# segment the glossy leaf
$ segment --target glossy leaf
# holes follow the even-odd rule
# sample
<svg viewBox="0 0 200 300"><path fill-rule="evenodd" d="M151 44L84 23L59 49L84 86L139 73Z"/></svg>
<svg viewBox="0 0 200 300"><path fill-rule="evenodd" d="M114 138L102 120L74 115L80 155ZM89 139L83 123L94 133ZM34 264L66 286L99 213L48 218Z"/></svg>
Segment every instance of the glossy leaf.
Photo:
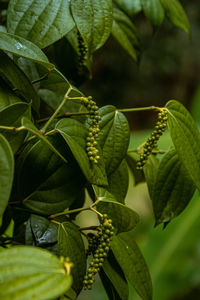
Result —
<svg viewBox="0 0 200 300"><path fill-rule="evenodd" d="M143 300L148 300L152 299L152 285L150 275L145 261L134 239L132 231L128 232L122 233L117 236L114 236L111 244L111 248L113 252L115 257L119 264L127 280L132 284L139 295Z"/></svg>
<svg viewBox="0 0 200 300"><path fill-rule="evenodd" d="M55 254L58 254L57 250L58 232L58 225L54 223L49 221L47 218L40 216L32 214L27 222L26 227L26 244L29 245L40 247L50 251Z"/></svg>
<svg viewBox="0 0 200 300"><path fill-rule="evenodd" d="M56 298L66 292L70 287L72 283L72 279L70 275L67 274L63 263L55 256L49 252L35 247L25 246L17 246L9 249L6 249L0 252L0 267L1 271L0 278L0 298L7 300L11 299L20 300L24 300L36 298L40 300Z"/></svg>
<svg viewBox="0 0 200 300"><path fill-rule="evenodd" d="M122 113L118 112L114 106L108 105L110 106L105 106L99 109L99 115L101 116L101 120L99 124L100 129L99 138L98 138L100 146L103 151L103 156L105 163L107 173L110 174L114 172L118 168L125 156L128 148L130 135L130 131L128 122L126 118Z"/></svg>
<svg viewBox="0 0 200 300"><path fill-rule="evenodd" d="M58 136L53 136L55 137L48 138L55 148L70 160L67 164L62 161L59 156L50 150L48 146L41 141L29 145L25 148L23 153L19 157L16 173L15 188L13 192L13 201L21 201L29 208L36 212L47 215L62 211L72 205L73 202L78 200L81 191L85 183L82 173L77 165L70 155L69 151L66 150L62 138Z"/></svg>
<svg viewBox="0 0 200 300"><path fill-rule="evenodd" d="M175 150L173 149L164 155L160 163L157 171L156 178L154 185L153 193L152 197L153 205L154 212L156 220L156 225L168 222L182 212L192 198L195 188L193 183L184 167L181 163Z"/></svg>
<svg viewBox="0 0 200 300"><path fill-rule="evenodd" d="M117 201L123 203L125 202L125 198L128 190L129 181L129 177L127 165L125 160L123 160L119 167L113 173L108 176L108 185L107 190L114 196Z"/></svg>
<svg viewBox="0 0 200 300"><path fill-rule="evenodd" d="M173 24L178 27L182 29L187 33L190 35L191 33L190 25L186 14L179 0L169 0L171 1L165 0L160 0L160 1L163 6L168 17Z"/></svg>
<svg viewBox="0 0 200 300"><path fill-rule="evenodd" d="M134 178L134 185L136 185L142 182L145 182L145 179L143 170L138 170L137 167L137 157L136 159L133 155L127 154L126 157L126 161Z"/></svg>
<svg viewBox="0 0 200 300"><path fill-rule="evenodd" d="M144 171L145 177L147 184L149 192L150 197L152 198L153 196L153 191L155 184L157 173L157 172L159 161L155 156L151 155L148 159L144 167Z"/></svg>
<svg viewBox="0 0 200 300"><path fill-rule="evenodd" d="M181 162L185 167L189 175L198 189L200 190L200 151L199 153L200 145L200 133L192 117L185 107L180 103L174 100L168 102L166 106L168 110L168 125L171 137L175 147L178 155Z"/></svg>
<svg viewBox="0 0 200 300"><path fill-rule="evenodd" d="M31 118L31 114L30 107L28 104L24 103L20 102L22 103L16 103L11 105L0 111L0 125L3 126L20 127L21 123L21 118L24 116L28 117L26 118ZM6 130L0 130L0 131L9 142L12 149L14 153L17 152L17 151L22 144L27 134L25 131L15 132L10 131Z"/></svg>
<svg viewBox="0 0 200 300"><path fill-rule="evenodd" d="M72 90L70 93L70 97L78 97L83 96L81 92L70 84L66 77L56 69L55 69L51 71L46 80L41 81L40 86L40 88L38 92L42 100L46 102L53 110L57 109L65 94L71 86ZM79 103L74 103L71 101L67 101L63 107L60 111L60 113L63 113L67 111L71 113L72 107L75 108L75 111L83 110L84 112L84 106ZM45 75L41 72L41 77Z"/></svg>
<svg viewBox="0 0 200 300"><path fill-rule="evenodd" d="M23 57L40 64L42 65L49 70L52 70L55 66L49 62L48 59L42 51L36 45L29 41L19 36L7 33L0 32L0 49L6 52L12 53L17 56Z"/></svg>
<svg viewBox="0 0 200 300"><path fill-rule="evenodd" d="M0 61L1 59L0 71L16 91L23 99L25 101L29 103L32 102L33 109L37 112L38 112L40 104L40 100L36 92L36 91L28 78L23 72L14 62L11 58L2 51L0 51Z"/></svg>
<svg viewBox="0 0 200 300"><path fill-rule="evenodd" d="M8 89L4 87L5 88L1 87L0 88L0 111L5 108L12 104L19 103L17 102L21 102L21 99L19 98L13 93Z"/></svg>
<svg viewBox="0 0 200 300"><path fill-rule="evenodd" d="M133 16L138 13L142 10L141 0L114 0L114 1L120 9L124 10L125 13L131 16Z"/></svg>
<svg viewBox="0 0 200 300"><path fill-rule="evenodd" d="M89 160L88 156L86 152L86 138L88 134L88 130L83 124L76 120L72 119L63 119L58 122L56 126L56 130L62 135L73 154L75 158L87 180L91 183L99 185L107 185L107 179L103 162L101 158L97 164L92 164Z"/></svg>
<svg viewBox="0 0 200 300"><path fill-rule="evenodd" d="M8 142L0 133L0 196L0 216L1 218L3 214L9 200L10 195L12 187L14 172L14 159L12 151Z"/></svg>
<svg viewBox="0 0 200 300"><path fill-rule="evenodd" d="M164 11L163 7L160 2L160 0L141 0L142 5L144 12L146 16L151 22L153 26L158 26L163 22L164 16Z"/></svg>
<svg viewBox="0 0 200 300"><path fill-rule="evenodd" d="M21 121L22 126L28 131L32 134L36 136L43 142L56 154L65 162L67 162L66 158L60 153L59 152L49 141L35 126L30 120L25 117L23 117Z"/></svg>
<svg viewBox="0 0 200 300"><path fill-rule="evenodd" d="M114 17L112 29L112 34L115 38L120 44L135 61L137 61L139 56L139 52L140 44L137 31L136 28L132 22L127 15L126 15L120 10L116 8L114 10L113 19Z"/></svg>
<svg viewBox="0 0 200 300"><path fill-rule="evenodd" d="M127 300L128 298L129 291L128 290L128 285L125 277L123 272L122 271L113 254L111 250L108 255L106 260L104 262L103 266L103 270L109 279L116 290L121 300Z"/></svg>
<svg viewBox="0 0 200 300"><path fill-rule="evenodd" d="M86 1L78 0L71 0L71 6L72 14L78 29L85 42L87 45L90 55L104 44L108 38L111 32L112 26L112 0L84 0Z"/></svg>
<svg viewBox="0 0 200 300"><path fill-rule="evenodd" d="M137 213L131 209L124 205L116 201L112 194L108 192L103 188L98 187L94 186L94 190L96 197L96 198L101 201L97 204L97 210L99 211L103 214L108 214L108 216L112 219L113 223L113 225L118 233L122 232L129 231L132 229L137 225L139 221L139 217Z"/></svg>
<svg viewBox="0 0 200 300"><path fill-rule="evenodd" d="M84 244L81 235L80 231L79 231L77 226L70 222L64 222L59 224L58 235L58 254L70 258L70 260L74 265L72 270L73 284L72 286L74 290L78 293L80 292L83 286L83 281L86 270L86 260Z"/></svg>
<svg viewBox="0 0 200 300"><path fill-rule="evenodd" d="M117 292L117 291L110 280L107 276L105 272L104 272L102 268L99 272L99 275L104 288L107 294L109 300L121 300L121 299L118 293Z"/></svg>
<svg viewBox="0 0 200 300"><path fill-rule="evenodd" d="M26 75L33 84L34 88L38 91L38 90L40 86L40 82L34 82L37 81L40 77L38 70L38 66L37 63L34 62L25 58L21 57L20 56L17 60L17 64L19 67ZM42 67L44 72L47 73L48 71Z"/></svg>
<svg viewBox="0 0 200 300"><path fill-rule="evenodd" d="M43 48L53 43L61 38L70 31L73 27L75 25L71 15L69 6L70 2L67 0L48 1L48 0L41 1L35 0L34 1L30 0L10 0L9 3L7 17L7 22L8 32L25 38L38 46L38 47Z"/></svg>

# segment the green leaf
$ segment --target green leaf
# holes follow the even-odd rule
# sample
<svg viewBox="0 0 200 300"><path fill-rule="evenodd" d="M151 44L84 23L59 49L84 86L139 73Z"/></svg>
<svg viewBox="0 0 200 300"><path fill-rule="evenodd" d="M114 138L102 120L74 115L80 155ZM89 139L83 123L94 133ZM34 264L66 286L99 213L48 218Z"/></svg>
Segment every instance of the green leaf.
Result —
<svg viewBox="0 0 200 300"><path fill-rule="evenodd" d="M137 31L136 28L128 16L126 16L123 12L116 8L114 8L114 12L113 19L114 17L112 29L112 34L115 38L120 44L135 61L137 61L139 57L139 52L140 44Z"/></svg>
<svg viewBox="0 0 200 300"><path fill-rule="evenodd" d="M59 152L49 141L35 126L30 120L25 117L24 116L21 120L21 123L23 127L31 133L36 136L42 141L56 154L66 163L67 161L65 157L60 153Z"/></svg>
<svg viewBox="0 0 200 300"><path fill-rule="evenodd" d="M91 183L99 185L107 185L107 179L102 157L97 164L91 163L86 152L86 138L88 135L88 130L83 124L76 120L67 118L69 119L62 119L58 122L56 126L56 130L62 135L73 154L75 158L87 180ZM101 158L101 153L100 156Z"/></svg>
<svg viewBox="0 0 200 300"><path fill-rule="evenodd" d="M80 292L83 286L83 281L86 270L86 260L84 243L83 242L80 231L78 230L77 226L70 222L64 222L59 224L58 235L58 254L67 257L69 257L71 262L74 264L72 270L73 284L72 286L74 290L78 293Z"/></svg>
<svg viewBox="0 0 200 300"><path fill-rule="evenodd" d="M101 120L99 124L100 129L99 136L99 144L103 151L103 156L105 163L107 173L110 174L114 172L118 168L125 156L128 148L130 136L130 131L128 122L126 118L122 113L117 111L117 110L114 106L108 105L110 106L105 106L99 109L99 115L101 116Z"/></svg>
<svg viewBox="0 0 200 300"><path fill-rule="evenodd" d="M62 101L65 94L71 86L72 90L70 93L70 97L79 97L84 95L79 91L79 90L72 86L62 73L60 73L57 69L53 69L49 74L47 79L40 82L40 88L38 92L42 100L46 102L53 110L56 110L60 103ZM74 107L76 112L80 110L80 106L83 111L84 111L84 106L79 103L74 103L71 101L67 101L63 107L60 111L60 113L63 113L67 111L71 112L72 108L73 107ZM43 72L40 77L44 76Z"/></svg>
<svg viewBox="0 0 200 300"><path fill-rule="evenodd" d="M11 105L0 111L0 126L6 126L19 127L21 124L21 118L24 116L28 118L31 118L30 106L28 104L24 103L20 102L22 103L16 103ZM25 131L15 132L10 131L6 130L0 130L0 131L9 142L12 149L15 154L17 151L23 143L25 138L27 134Z"/></svg>
<svg viewBox="0 0 200 300"><path fill-rule="evenodd" d="M73 17L80 33L84 40L87 45L89 52L89 56L95 51L101 47L106 41L110 35L112 27L112 0L84 0L86 1L78 0L71 0L71 8Z"/></svg>
<svg viewBox="0 0 200 300"><path fill-rule="evenodd" d="M166 105L168 112L168 125L171 137L175 147L178 155L181 162L185 167L189 175L198 189L200 190L200 151L199 153L200 145L200 134L198 129L192 117L185 107L180 103L174 100L170 100Z"/></svg>
<svg viewBox="0 0 200 300"><path fill-rule="evenodd" d="M38 65L34 62L30 60L26 59L22 57L19 57L17 60L17 64L22 71L24 72L31 82L33 82L33 86L34 86L37 92L40 86L40 82L38 82L34 83L34 81L36 81L40 78L38 70ZM47 70L42 67L45 72L46 74L47 72Z"/></svg>
<svg viewBox="0 0 200 300"><path fill-rule="evenodd" d="M29 103L32 102L33 109L37 112L38 112L40 104L40 100L36 92L36 91L28 78L23 72L14 62L11 58L2 51L0 51L0 61L1 59L0 71L3 75L3 78L6 78L17 92L25 101Z"/></svg>
<svg viewBox="0 0 200 300"><path fill-rule="evenodd" d="M52 70L55 66L49 62L47 57L46 56L36 45L29 41L19 36L7 33L0 32L0 49L6 52L12 53L17 56L23 57L30 60L42 65L49 70Z"/></svg>
<svg viewBox="0 0 200 300"><path fill-rule="evenodd" d="M145 177L147 184L149 192L150 197L152 198L153 196L153 191L155 184L157 173L157 172L159 161L154 155L150 155L144 167L144 171Z"/></svg>
<svg viewBox="0 0 200 300"><path fill-rule="evenodd" d="M160 0L141 0L143 9L145 14L147 18L151 21L152 25L157 27L158 26L163 22L164 18L164 11L163 7L160 2Z"/></svg>
<svg viewBox="0 0 200 300"><path fill-rule="evenodd" d="M138 13L142 10L141 0L114 0L114 1L119 8L123 10L124 10L125 13L131 16L133 16Z"/></svg>
<svg viewBox="0 0 200 300"><path fill-rule="evenodd" d="M45 248L45 249L50 251L55 254L58 254L57 250L58 232L58 225L54 223L49 221L47 218L40 216L32 214L27 222L26 227L26 244L29 245Z"/></svg>
<svg viewBox="0 0 200 300"><path fill-rule="evenodd" d="M9 3L7 15L7 22L8 32L25 38L38 46L38 47L43 48L48 46L56 41L60 39L72 29L75 25L72 17L70 11L70 2L67 0L48 1L26 0L10 0Z"/></svg>
<svg viewBox="0 0 200 300"><path fill-rule="evenodd" d="M156 178L154 185L152 199L153 203L153 207L156 220L156 225L168 222L175 217L181 213L187 205L191 199L194 193L195 188L193 183L184 167L181 163L175 150L173 149L164 155L158 167Z"/></svg>
<svg viewBox="0 0 200 300"><path fill-rule="evenodd" d="M139 295L143 300L148 300L152 299L152 285L150 275L145 261L136 243L133 238L133 233L131 230L130 232L122 233L117 236L114 236L111 244L111 248L113 252L115 257L119 264L127 280L132 284Z"/></svg>
<svg viewBox="0 0 200 300"><path fill-rule="evenodd" d="M119 167L112 173L109 175L108 180L108 185L107 189L115 198L118 202L124 203L125 199L128 189L129 181L129 177L127 165L125 160L123 160Z"/></svg>
<svg viewBox="0 0 200 300"><path fill-rule="evenodd" d="M145 179L143 170L138 170L137 167L137 158L132 155L127 154L126 157L126 161L134 178L134 185L137 185L138 183L145 182Z"/></svg>
<svg viewBox="0 0 200 300"><path fill-rule="evenodd" d="M111 218L113 222L113 225L118 233L133 230L131 229L135 228L139 221L139 217L137 213L123 204L122 204L116 201L112 194L111 194L104 189L99 187L93 186L94 190L97 200L101 200L100 201L97 205L97 210L101 212L103 214L108 214L109 218Z"/></svg>
<svg viewBox="0 0 200 300"><path fill-rule="evenodd" d="M22 101L21 100L20 98L19 98L13 93L8 89L5 87L0 87L0 111L5 108L12 104L14 104Z"/></svg>
<svg viewBox="0 0 200 300"><path fill-rule="evenodd" d="M12 187L13 180L14 174L14 159L12 151L8 142L0 133L0 196L0 216L1 218L3 214L8 202L10 195Z"/></svg>
<svg viewBox="0 0 200 300"><path fill-rule="evenodd" d="M1 271L0 278L0 298L6 300L12 299L17 300L38 299L36 300L53 299L63 294L71 287L72 281L71 276L66 273L63 263L55 256L49 252L35 247L25 246L17 246L0 252L0 267Z"/></svg>
<svg viewBox="0 0 200 300"><path fill-rule="evenodd" d="M48 138L50 143L69 160L68 163L64 163L60 158L60 157L50 150L48 146L41 141L29 145L25 148L23 153L19 157L16 170L15 187L12 201L21 201L26 206L34 211L44 215L48 215L59 212L70 207L73 203L78 201L80 194L85 184L85 180L78 166L65 146L63 139L59 135Z"/></svg>
<svg viewBox="0 0 200 300"><path fill-rule="evenodd" d="M187 33L190 35L191 33L190 25L186 14L181 4L178 0L169 0L171 1L165 0L160 0L160 1L164 8L168 17L173 24L178 27L182 29Z"/></svg>
<svg viewBox="0 0 200 300"><path fill-rule="evenodd" d="M105 272L104 272L102 268L99 272L99 275L102 282L104 288L107 294L109 300L121 300L121 299L115 288L110 280L107 276Z"/></svg>
<svg viewBox="0 0 200 300"><path fill-rule="evenodd" d="M103 266L103 270L107 276L116 290L121 300L128 300L128 293L129 293L128 289L128 285L125 277L124 274L121 269L112 252L110 250L106 260L104 262Z"/></svg>

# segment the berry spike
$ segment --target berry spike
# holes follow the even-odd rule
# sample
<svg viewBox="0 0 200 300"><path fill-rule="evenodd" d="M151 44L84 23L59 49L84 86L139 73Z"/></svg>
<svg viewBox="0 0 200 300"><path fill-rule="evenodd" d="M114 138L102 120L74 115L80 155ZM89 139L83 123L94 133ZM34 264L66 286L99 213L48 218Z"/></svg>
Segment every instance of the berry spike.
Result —
<svg viewBox="0 0 200 300"><path fill-rule="evenodd" d="M165 130L167 126L167 119L168 119L167 115L167 111L164 107L158 114L158 118L156 123L155 128L151 135L148 139L144 144L143 147L143 151L140 153L140 157L137 161L137 169L142 169L146 162L149 156L157 145L157 143L161 136Z"/></svg>
<svg viewBox="0 0 200 300"><path fill-rule="evenodd" d="M112 220L107 218L109 217L105 214L101 219L100 226L99 224L97 236L94 237L98 238L95 241L95 246L93 249L93 258L89 265L89 267L83 281L84 289L91 289L93 284L95 280L94 277L97 272L99 272L100 268L102 267L110 249L110 243L114 234L114 228L112 224ZM91 251L90 245L89 243L89 247Z"/></svg>
<svg viewBox="0 0 200 300"><path fill-rule="evenodd" d="M86 150L88 154L89 160L93 163L98 163L98 161L100 158L99 154L97 153L99 152L96 146L97 146L98 142L97 141L99 131L100 133L99 125L99 121L101 118L98 114L98 106L97 106L95 101L93 101L91 96L87 97L89 98L84 98L83 103L88 110L89 112L90 118L88 122L90 126L89 128L88 135L86 139L87 143L86 144Z"/></svg>

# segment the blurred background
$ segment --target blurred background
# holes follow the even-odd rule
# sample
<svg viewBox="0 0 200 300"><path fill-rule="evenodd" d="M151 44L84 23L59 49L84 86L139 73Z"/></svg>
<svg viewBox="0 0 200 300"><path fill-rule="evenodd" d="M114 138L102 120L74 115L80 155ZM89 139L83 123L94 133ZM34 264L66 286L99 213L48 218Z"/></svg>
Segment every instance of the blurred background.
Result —
<svg viewBox="0 0 200 300"><path fill-rule="evenodd" d="M136 16L135 23L141 34L142 50L142 56L139 64L134 63L128 55L113 38L110 38L104 47L96 52L93 63L93 75L92 80L81 84L79 88L88 95L92 95L99 105L113 104L120 108L148 106L152 105L163 106L169 99L176 99L183 103L191 112L196 121L200 126L200 1L192 0L181 1L188 15L191 24L192 36L190 41L184 32L172 26L166 19L158 31L154 32L148 20L141 14ZM141 221L135 232L135 237L141 249L149 267L152 278L154 291L154 300L200 300L200 196L196 193L191 202L182 214L174 220L163 230L161 225L155 229L152 209L146 185L141 183L134 187L134 179L130 177L129 191L125 202L140 214ZM132 134L130 148L135 148L147 138L155 123L155 114L151 112L138 112L126 114L130 123ZM107 300L106 295L98 279L93 290L81 293L78 300ZM171 142L167 132L160 140L160 149L169 149ZM129 300L140 300L130 286L130 295Z"/></svg>
<svg viewBox="0 0 200 300"><path fill-rule="evenodd" d="M92 95L99 106L110 104L115 105L119 108L139 107L152 105L163 106L170 99L180 100L190 111L200 127L200 0L183 0L181 2L187 13L191 25L192 35L192 40L182 31L176 28L166 19L155 33L149 22L142 13L136 15L134 21L141 35L142 53L140 61L137 65L111 36L104 47L95 53L93 63L91 80L79 80L79 89L87 95ZM135 231L135 238L142 252L149 267L152 278L154 294L153 300L200 300L200 196L196 193L191 202L182 214L174 220L163 231L162 226L154 228L154 220L151 203L146 186L143 182L135 186L134 179L130 176L129 189L125 203L139 213L141 220ZM130 149L137 148L149 135L155 123L155 113L149 111L126 114L132 131ZM73 68L67 60L68 54L72 49L61 41L56 42L56 50L51 47L45 50L50 58L52 53L58 58L56 62L57 66L66 77L73 82ZM92 291L83 291L77 300L107 300L107 296L98 278ZM171 141L167 131L161 139L159 148L166 150L170 147ZM129 300L140 300L131 287ZM1 15L1 22L5 23L6 16ZM84 222L84 215L80 214L80 222ZM1 1L1 5L6 6L6 1ZM92 215L88 216L93 224ZM60 55L64 51L66 55Z"/></svg>

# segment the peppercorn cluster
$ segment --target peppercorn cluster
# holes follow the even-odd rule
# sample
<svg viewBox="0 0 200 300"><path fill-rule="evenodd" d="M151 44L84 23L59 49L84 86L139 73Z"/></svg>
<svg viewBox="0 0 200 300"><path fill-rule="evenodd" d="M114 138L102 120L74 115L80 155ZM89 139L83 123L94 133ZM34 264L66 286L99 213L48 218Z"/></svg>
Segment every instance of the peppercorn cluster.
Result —
<svg viewBox="0 0 200 300"><path fill-rule="evenodd" d="M93 258L89 265L89 267L83 281L84 289L91 289L93 284L95 280L94 277L97 272L99 272L100 269L103 265L103 263L107 256L108 252L110 248L110 243L112 239L112 237L114 233L114 228L112 224L112 220L107 218L109 217L105 213L102 218L100 226L98 227L97 238L97 239L92 238L92 241L96 241L94 245L93 242L89 242L92 243L88 246L90 247L92 246L94 250L93 251Z"/></svg>
<svg viewBox="0 0 200 300"><path fill-rule="evenodd" d="M86 255L87 257L93 253L94 253L97 248L99 244L98 236L92 233L88 233L87 235L88 243L88 248L86 252Z"/></svg>
<svg viewBox="0 0 200 300"><path fill-rule="evenodd" d="M96 163L98 163L98 161L100 157L98 154L99 150L97 148L97 144L98 144L97 140L99 131L100 131L99 126L99 121L101 118L98 114L98 106L97 106L95 101L93 101L91 96L88 97L83 100L84 104L88 110L89 112L90 117L88 123L89 121L90 128L89 126L89 131L88 135L86 139L86 150L88 154L88 156L91 162Z"/></svg>
<svg viewBox="0 0 200 300"><path fill-rule="evenodd" d="M85 61L86 63L87 57L88 49L79 31L77 32L78 46L79 53L78 58L78 68L79 72L81 72L83 68Z"/></svg>
<svg viewBox="0 0 200 300"><path fill-rule="evenodd" d="M137 169L142 169L145 164L147 160L149 155L152 153L153 149L155 149L157 145L158 140L165 130L166 129L168 117L167 116L167 110L163 109L159 114L158 112L158 119L155 126L155 130L153 131L151 135L146 142L143 147L143 150L141 154L140 153L140 157L137 162Z"/></svg>

